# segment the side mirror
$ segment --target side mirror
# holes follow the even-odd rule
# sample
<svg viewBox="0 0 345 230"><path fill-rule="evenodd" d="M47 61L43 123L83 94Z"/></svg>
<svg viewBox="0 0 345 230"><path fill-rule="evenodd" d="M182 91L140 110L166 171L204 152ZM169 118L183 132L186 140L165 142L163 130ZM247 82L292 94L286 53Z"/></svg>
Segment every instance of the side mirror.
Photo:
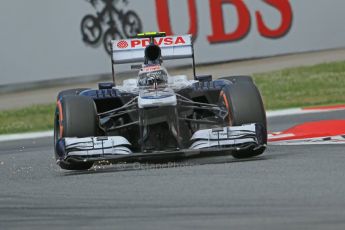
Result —
<svg viewBox="0 0 345 230"><path fill-rule="evenodd" d="M212 80L212 75L199 75L201 76L196 76L196 80L200 81L201 82L213 81Z"/></svg>
<svg viewBox="0 0 345 230"><path fill-rule="evenodd" d="M100 90L105 89L111 89L115 86L113 82L103 82L105 83L100 83L99 82L98 87Z"/></svg>

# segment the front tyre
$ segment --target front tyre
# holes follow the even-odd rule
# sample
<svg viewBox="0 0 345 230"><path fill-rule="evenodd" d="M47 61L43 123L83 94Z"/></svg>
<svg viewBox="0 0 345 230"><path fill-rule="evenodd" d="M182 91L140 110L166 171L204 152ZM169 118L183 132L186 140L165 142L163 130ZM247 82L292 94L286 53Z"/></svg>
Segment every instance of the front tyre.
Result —
<svg viewBox="0 0 345 230"><path fill-rule="evenodd" d="M88 88L73 88L75 89L70 89L64 90L59 93L57 97L57 101L62 99L63 97L68 96L74 96L78 95L83 91L90 89Z"/></svg>
<svg viewBox="0 0 345 230"><path fill-rule="evenodd" d="M57 102L57 107L55 115L54 130L54 139L55 149L59 139L67 137L76 137L81 138L85 137L96 136L98 128L97 123L97 116L95 104L92 98L82 96L66 96ZM58 165L63 169L70 170L86 170L92 167L93 162L72 163L63 161L58 161ZM60 159L55 151L56 160Z"/></svg>
<svg viewBox="0 0 345 230"><path fill-rule="evenodd" d="M266 115L262 99L260 93L255 84L250 81L246 80L244 81L237 81L236 83L232 82L231 84L224 86L220 93L219 101L223 105L228 109L228 116L226 119L230 126L239 126L253 123L260 124L264 129L263 143L267 145L267 124ZM233 157L240 159L253 157L261 154L264 152L264 148L262 148L257 150L243 151L233 153Z"/></svg>

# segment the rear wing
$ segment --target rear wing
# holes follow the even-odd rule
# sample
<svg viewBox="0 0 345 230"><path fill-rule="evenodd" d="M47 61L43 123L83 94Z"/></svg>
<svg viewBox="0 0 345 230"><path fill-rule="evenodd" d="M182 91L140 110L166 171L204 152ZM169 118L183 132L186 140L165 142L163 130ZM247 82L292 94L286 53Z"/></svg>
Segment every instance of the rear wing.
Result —
<svg viewBox="0 0 345 230"><path fill-rule="evenodd" d="M151 38L146 37L144 38L139 38L119 40L111 40L111 57L112 61L113 77L114 75L114 64L125 64L136 63L145 61L145 49L150 43ZM153 37L155 44L161 48L161 55L163 60L183 59L188 58L192 58L193 62L193 73L195 77L195 64L194 51L192 39L192 35L183 35L181 36L163 36Z"/></svg>
<svg viewBox="0 0 345 230"><path fill-rule="evenodd" d="M115 40L111 41L112 51L112 60L114 64L124 64L131 63L144 62L145 58L144 52L146 47L150 44L150 38L137 38L135 39L119 40ZM194 57L193 56L193 47L191 35L185 35L181 36L154 37L155 44L161 48L163 60L190 58Z"/></svg>

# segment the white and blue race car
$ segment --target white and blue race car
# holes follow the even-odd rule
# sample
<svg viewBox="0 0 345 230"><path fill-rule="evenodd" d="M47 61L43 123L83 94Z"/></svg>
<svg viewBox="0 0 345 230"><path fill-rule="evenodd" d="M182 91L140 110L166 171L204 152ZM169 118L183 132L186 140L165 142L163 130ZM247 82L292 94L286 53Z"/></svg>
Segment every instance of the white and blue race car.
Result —
<svg viewBox="0 0 345 230"><path fill-rule="evenodd" d="M98 89L73 89L60 92L58 96L55 118L55 156L58 164L61 168L69 170L88 170L95 162L104 161L113 163L122 162L147 162L153 160L174 160L192 157L230 154L236 158L248 158L262 154L266 148L267 140L267 125L265 111L260 93L251 78L247 76L235 76L223 77L213 80L211 75L196 76L195 69L194 53L191 35L175 36L167 36L163 33L144 33L133 39L123 40L111 42L112 56L113 83L100 83ZM164 60L190 58L193 62L193 71L194 79L190 80L184 75L170 76L163 64ZM131 67L138 70L134 79L125 80L122 85L115 85L115 64L136 64Z"/></svg>

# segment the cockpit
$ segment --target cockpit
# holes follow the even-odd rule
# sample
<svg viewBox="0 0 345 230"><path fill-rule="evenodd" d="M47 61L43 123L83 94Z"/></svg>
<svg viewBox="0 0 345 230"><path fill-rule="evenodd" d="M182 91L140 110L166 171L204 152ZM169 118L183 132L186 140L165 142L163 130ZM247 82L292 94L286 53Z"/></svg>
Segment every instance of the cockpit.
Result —
<svg viewBox="0 0 345 230"><path fill-rule="evenodd" d="M152 87L156 88L161 87L165 87L168 83L168 74L167 70L163 67L159 65L155 65L153 66L147 66L142 68L139 73L138 84L139 87Z"/></svg>

